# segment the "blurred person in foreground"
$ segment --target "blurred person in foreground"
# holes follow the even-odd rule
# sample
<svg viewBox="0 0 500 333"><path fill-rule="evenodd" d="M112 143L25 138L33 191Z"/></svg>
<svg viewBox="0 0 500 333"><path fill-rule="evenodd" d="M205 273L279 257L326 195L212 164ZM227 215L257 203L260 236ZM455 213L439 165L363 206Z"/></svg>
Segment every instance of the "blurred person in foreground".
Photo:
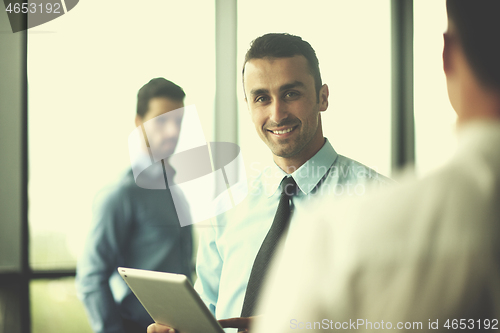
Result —
<svg viewBox="0 0 500 333"><path fill-rule="evenodd" d="M258 310L264 314L250 329L255 332L291 332L301 328L313 331L352 329L359 331L402 330L447 331L455 329L476 331L500 328L500 246L498 240L500 227L500 0L447 0L448 27L444 35L443 61L450 101L458 116L459 147L452 159L436 172L420 180L407 182L379 196L332 207L328 212L318 206L319 212L291 235L282 256L275 263Z"/></svg>
<svg viewBox="0 0 500 333"><path fill-rule="evenodd" d="M295 214L306 210L310 201L316 201L329 193L333 193L326 207L343 196L364 196L368 186L383 187L393 182L366 166L336 152L328 139L323 136L321 114L327 110L329 93L328 86L322 83L319 67L319 62L311 45L300 37L284 33L269 33L255 39L246 54L243 70L243 86L248 110L257 133L270 150L274 163L250 183L248 195L245 200L234 208L219 216L201 233L198 251L196 291L223 327L234 327L242 330L247 329L252 316L256 316L254 304L261 292L260 285L267 273L267 264L272 257L278 240L287 238L287 230L292 230L301 224L308 223L307 219L297 219ZM155 324L148 327L148 332L169 332L169 327Z"/></svg>
<svg viewBox="0 0 500 333"><path fill-rule="evenodd" d="M151 80L138 91L135 125L145 130L143 124L148 123L147 131L140 156L133 163L132 168L122 176L120 182L101 191L95 199L93 210L93 224L86 241L84 252L78 262L76 283L79 297L84 303L92 329L97 333L145 333L148 325L154 322L116 271L119 266L184 274L191 278L192 266L192 233L191 226L180 227L178 214L188 214L187 204L183 212L176 211L172 197L173 193L166 185L165 175L169 180L175 175L175 171L168 162L168 158L164 159L164 170L158 162L153 164L148 151L154 146L157 153L167 157L173 154L178 141L183 112L185 94L181 87L163 78L156 78ZM135 178L132 169L145 171ZM147 188L139 187L140 182L148 184Z"/></svg>

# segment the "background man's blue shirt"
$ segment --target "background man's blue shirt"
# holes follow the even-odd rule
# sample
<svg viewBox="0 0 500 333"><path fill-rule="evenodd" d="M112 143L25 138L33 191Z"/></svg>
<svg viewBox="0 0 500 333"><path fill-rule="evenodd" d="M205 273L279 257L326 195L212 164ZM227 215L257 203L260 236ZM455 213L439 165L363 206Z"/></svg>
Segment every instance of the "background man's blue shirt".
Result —
<svg viewBox="0 0 500 333"><path fill-rule="evenodd" d="M123 332L122 317L136 322L145 327L153 321L150 317L117 272L116 268L120 266L185 274L191 278L192 266L192 237L191 226L180 227L170 190L153 190L140 188L136 185L131 170L124 177L120 183L101 192L96 199L93 209L93 225L88 235L84 252L77 265L77 277L76 281L78 293L86 308L93 331L100 333L108 333Z"/></svg>

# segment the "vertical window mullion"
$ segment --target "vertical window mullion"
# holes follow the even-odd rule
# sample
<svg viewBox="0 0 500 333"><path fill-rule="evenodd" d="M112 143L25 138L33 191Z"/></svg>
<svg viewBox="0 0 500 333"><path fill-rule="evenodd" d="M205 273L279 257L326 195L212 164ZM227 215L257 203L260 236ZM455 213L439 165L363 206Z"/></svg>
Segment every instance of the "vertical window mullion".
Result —
<svg viewBox="0 0 500 333"><path fill-rule="evenodd" d="M392 170L396 171L407 165L413 164L415 159L414 119L413 86L413 0L391 0L391 32L392 74L392 155Z"/></svg>

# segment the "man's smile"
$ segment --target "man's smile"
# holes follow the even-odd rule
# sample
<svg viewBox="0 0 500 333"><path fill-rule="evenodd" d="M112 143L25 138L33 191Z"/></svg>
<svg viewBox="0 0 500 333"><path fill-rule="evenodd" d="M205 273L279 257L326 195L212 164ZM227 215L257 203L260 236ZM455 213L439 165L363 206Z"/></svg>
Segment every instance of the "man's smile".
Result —
<svg viewBox="0 0 500 333"><path fill-rule="evenodd" d="M279 136L283 136L295 130L298 126L299 125L294 125L296 126L285 126L272 129L267 129L267 131L275 135Z"/></svg>

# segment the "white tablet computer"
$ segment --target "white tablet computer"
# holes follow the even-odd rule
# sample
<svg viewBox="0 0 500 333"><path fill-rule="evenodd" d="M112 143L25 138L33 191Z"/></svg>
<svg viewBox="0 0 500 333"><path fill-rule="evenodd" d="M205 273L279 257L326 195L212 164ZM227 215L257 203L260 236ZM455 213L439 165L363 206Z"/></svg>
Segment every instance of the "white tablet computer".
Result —
<svg viewBox="0 0 500 333"><path fill-rule="evenodd" d="M174 328L181 333L197 333L201 332L214 333L224 333L222 328L196 292L185 275L119 267L118 269L119 273L144 307L156 323L163 324Z"/></svg>

